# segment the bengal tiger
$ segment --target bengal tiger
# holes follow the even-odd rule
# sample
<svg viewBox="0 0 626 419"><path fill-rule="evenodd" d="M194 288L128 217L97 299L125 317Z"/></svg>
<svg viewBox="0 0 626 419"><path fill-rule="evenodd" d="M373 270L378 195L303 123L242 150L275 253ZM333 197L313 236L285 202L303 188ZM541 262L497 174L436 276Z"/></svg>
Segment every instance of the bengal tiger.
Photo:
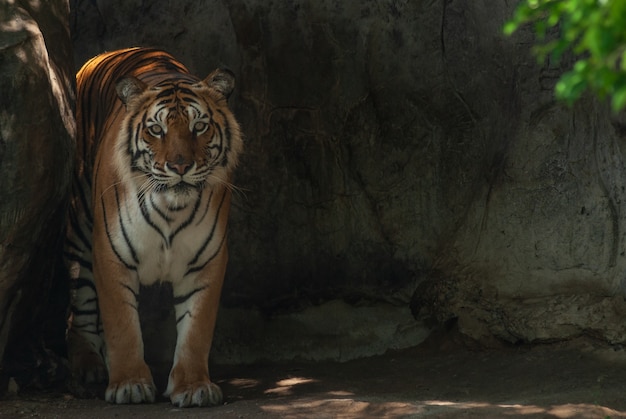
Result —
<svg viewBox="0 0 626 419"><path fill-rule="evenodd" d="M234 75L226 70L217 69L203 80L192 75L183 64L164 51L146 48L131 48L101 54L86 62L77 74L77 158L66 247L73 287L71 327L68 342L73 373L88 381L103 379L109 371L105 399L112 404L155 402L156 390L150 370L145 361L138 311L139 286L169 281L172 285L177 337L173 362L165 394L178 407L216 405L222 402L222 390L209 378L208 361L227 261L227 222L231 200L232 176L243 146L240 128L226 102L234 87Z"/></svg>

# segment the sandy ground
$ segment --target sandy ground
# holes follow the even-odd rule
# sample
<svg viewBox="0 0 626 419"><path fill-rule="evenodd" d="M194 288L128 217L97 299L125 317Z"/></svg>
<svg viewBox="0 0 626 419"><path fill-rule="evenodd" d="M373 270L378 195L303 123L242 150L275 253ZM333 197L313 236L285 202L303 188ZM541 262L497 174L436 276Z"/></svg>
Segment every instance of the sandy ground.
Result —
<svg viewBox="0 0 626 419"><path fill-rule="evenodd" d="M110 405L101 400L80 400L62 392L25 394L0 402L0 417L17 418L175 418L409 418L626 418L626 351L587 340L529 347L513 347L484 350L472 349L447 339L428 343L418 348L344 363L304 363L274 364L240 367L213 366L213 378L222 386L226 400L223 406L208 408L178 409L164 400L152 405L124 406Z"/></svg>

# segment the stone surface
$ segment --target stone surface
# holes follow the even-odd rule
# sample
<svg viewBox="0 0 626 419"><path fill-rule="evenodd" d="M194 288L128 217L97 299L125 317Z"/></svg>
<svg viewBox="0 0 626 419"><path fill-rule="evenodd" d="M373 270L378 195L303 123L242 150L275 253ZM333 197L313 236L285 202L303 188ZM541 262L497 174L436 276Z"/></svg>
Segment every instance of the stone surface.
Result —
<svg viewBox="0 0 626 419"><path fill-rule="evenodd" d="M414 321L406 307L399 307L389 304L355 307L341 301L332 301L294 313L267 316L257 311L243 308L222 308L220 326L217 330L213 347L214 353L213 362L223 365L245 363L252 364L260 360L345 361L375 355L380 355L391 349L404 349L424 340L429 335L429 329Z"/></svg>
<svg viewBox="0 0 626 419"><path fill-rule="evenodd" d="M68 296L61 282L53 281L60 255L74 150L73 83L73 59L68 20L68 1L56 0L47 2L16 1L0 2L0 176L0 333L0 393L5 388L7 378L25 373L27 377L19 377L17 385L34 378L30 375L36 369L45 379L54 369L43 349L43 339L50 337L53 345L63 346Z"/></svg>
<svg viewBox="0 0 626 419"><path fill-rule="evenodd" d="M356 325L349 316L324 309L330 300L341 300L353 307L411 306L416 321L407 309L403 321L419 327L456 322L463 333L480 340L502 339L509 342L557 340L589 333L612 342L626 341L624 292L626 192L622 149L626 132L602 105L587 96L572 109L554 101L552 89L562 69L553 63L540 67L530 51L534 39L527 30L506 39L500 29L515 5L487 0L425 2L394 0L337 1L285 0L268 3L256 0L213 1L210 7L198 0L182 0L175 3L104 0L96 2L77 2L74 21L77 64L103 50L140 44L162 47L175 55L201 75L222 64L236 71L238 83L233 105L247 137L246 150L236 181L238 187L231 224L231 259L223 295L222 338L236 346L242 330L260 328L256 315L261 312L274 322L309 308L318 311L318 325L345 321L346 327L368 329L368 320ZM354 344L374 351L378 337ZM310 336L320 336L321 330L308 323ZM239 314L241 310L251 310L249 320Z"/></svg>

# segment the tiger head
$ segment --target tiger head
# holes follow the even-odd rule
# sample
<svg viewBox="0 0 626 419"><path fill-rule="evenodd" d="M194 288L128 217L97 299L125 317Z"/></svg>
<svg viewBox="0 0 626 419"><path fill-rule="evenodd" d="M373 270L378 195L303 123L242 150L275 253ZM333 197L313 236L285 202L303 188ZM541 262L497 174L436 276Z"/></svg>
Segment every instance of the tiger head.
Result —
<svg viewBox="0 0 626 419"><path fill-rule="evenodd" d="M242 144L239 127L227 105L227 100L234 87L234 75L228 70L215 70L203 82L184 77L164 81L152 86L134 77L125 77L116 84L117 94L127 108L122 130L123 140L117 144L124 151L126 163L130 157L130 171L139 172L148 178L150 186L157 191L173 191L177 193L205 187L212 184L228 184L230 174L235 167Z"/></svg>

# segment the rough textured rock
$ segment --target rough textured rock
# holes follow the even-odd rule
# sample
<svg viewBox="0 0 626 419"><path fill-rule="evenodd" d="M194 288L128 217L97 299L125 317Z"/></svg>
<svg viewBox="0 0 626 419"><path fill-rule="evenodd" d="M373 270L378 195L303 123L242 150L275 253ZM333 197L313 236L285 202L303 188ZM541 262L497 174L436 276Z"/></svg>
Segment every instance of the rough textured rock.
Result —
<svg viewBox="0 0 626 419"><path fill-rule="evenodd" d="M529 52L533 40L528 31L506 39L500 29L515 5L487 0L425 2L394 0L339 1L287 0L268 3L257 0L212 1L210 8L199 0L183 0L174 4L112 1L80 2L75 11L77 63L103 50L138 44L165 47L201 75L222 63L234 69L239 80L234 107L247 136L246 152L237 177L238 192L231 224L231 259L222 302L233 310L252 309L277 322L287 313L306 310L319 316L318 305L338 298L355 307L390 304L406 308L406 320L411 321L409 304L421 328L432 318L441 324L456 319L462 332L481 340L502 339L512 342L563 339L589 332L613 342L626 342L624 291L626 206L622 151L624 132L604 107L588 97L572 109L554 102L552 88L562 70L556 65L539 66ZM225 317L216 337L236 345L236 329L262 327L241 317L238 327ZM332 328L346 317L330 309L322 322ZM374 347L375 338L354 345ZM370 319L364 319L359 327L368 329Z"/></svg>
<svg viewBox="0 0 626 419"><path fill-rule="evenodd" d="M0 3L0 175L0 290L0 392L5 385L7 377L39 369L43 377L51 372L42 348L43 336L48 334L62 347L66 317L67 290L57 292L62 283L53 281L61 248L73 153L74 120L72 112L73 92L73 59L68 20L69 10L67 1L57 0L48 2L13 1Z"/></svg>

